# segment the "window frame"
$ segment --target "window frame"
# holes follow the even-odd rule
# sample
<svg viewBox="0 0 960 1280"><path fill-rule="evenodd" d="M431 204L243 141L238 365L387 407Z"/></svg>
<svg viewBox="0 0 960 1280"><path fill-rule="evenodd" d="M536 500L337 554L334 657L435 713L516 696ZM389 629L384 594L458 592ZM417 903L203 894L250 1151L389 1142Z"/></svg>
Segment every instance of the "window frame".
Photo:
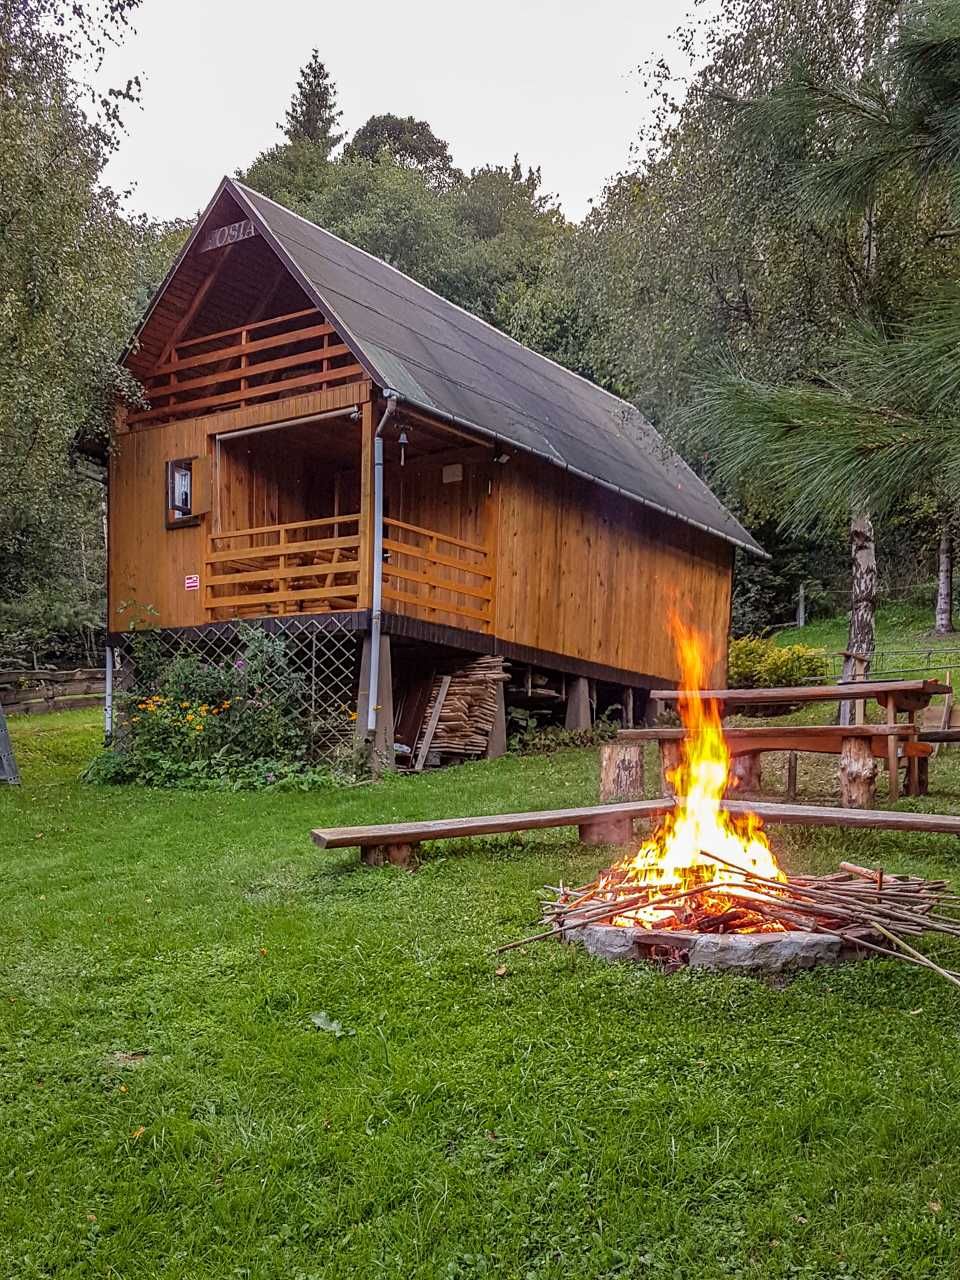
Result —
<svg viewBox="0 0 960 1280"><path fill-rule="evenodd" d="M195 510L195 483L194 464L197 460L197 455L166 460L165 481L165 522L167 530L195 526L200 522L200 513ZM190 479L190 511L185 511L176 504L175 484L178 470L188 472Z"/></svg>

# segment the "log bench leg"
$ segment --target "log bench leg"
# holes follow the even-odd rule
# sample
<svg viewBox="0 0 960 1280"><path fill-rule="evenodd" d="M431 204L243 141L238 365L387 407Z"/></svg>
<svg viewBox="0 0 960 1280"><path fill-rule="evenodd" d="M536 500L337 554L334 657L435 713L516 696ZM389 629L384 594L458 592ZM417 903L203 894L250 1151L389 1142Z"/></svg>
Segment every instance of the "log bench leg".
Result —
<svg viewBox="0 0 960 1280"><path fill-rule="evenodd" d="M735 796L744 792L759 792L762 786L761 763L761 757L759 752L749 752L731 757L730 780L731 784L728 790L731 795Z"/></svg>
<svg viewBox="0 0 960 1280"><path fill-rule="evenodd" d="M600 751L600 802L604 804L620 801L642 800L644 795L644 744L613 741L602 745Z"/></svg>
<svg viewBox="0 0 960 1280"><path fill-rule="evenodd" d="M675 789L668 775L676 769L680 762L681 756L681 745L679 741L661 739L659 743L661 783L661 795L666 796L675 796Z"/></svg>
<svg viewBox="0 0 960 1280"><path fill-rule="evenodd" d="M387 863L404 868L413 869L417 864L418 860L419 844L411 843L400 843L387 845L372 845L361 848L361 861L364 865L380 867Z"/></svg>
<svg viewBox="0 0 960 1280"><path fill-rule="evenodd" d="M926 796L929 791L929 757L924 757L917 760L918 772L918 777L917 782L919 795Z"/></svg>
<svg viewBox="0 0 960 1280"><path fill-rule="evenodd" d="M786 797L787 801L793 804L796 800L798 791L798 759L796 750L788 753L787 764Z"/></svg>
<svg viewBox="0 0 960 1280"><path fill-rule="evenodd" d="M633 820L628 816L624 817L618 816L612 817L608 816L581 823L578 828L580 842L587 846L604 845L630 845L633 840Z"/></svg>
<svg viewBox="0 0 960 1280"><path fill-rule="evenodd" d="M854 737L842 739L839 768L842 806L846 808L868 809L874 807L877 766L869 739ZM896 767L892 775L896 779L897 773Z"/></svg>

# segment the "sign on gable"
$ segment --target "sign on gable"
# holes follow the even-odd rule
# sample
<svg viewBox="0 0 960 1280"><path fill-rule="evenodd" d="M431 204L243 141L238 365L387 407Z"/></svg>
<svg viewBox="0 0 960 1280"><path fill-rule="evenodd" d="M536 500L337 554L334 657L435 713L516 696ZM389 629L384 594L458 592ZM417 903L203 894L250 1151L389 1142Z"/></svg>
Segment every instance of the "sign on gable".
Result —
<svg viewBox="0 0 960 1280"><path fill-rule="evenodd" d="M251 219L244 220L218 228L209 234L200 246L199 252L205 252L223 247L251 237L256 234L256 227Z"/></svg>

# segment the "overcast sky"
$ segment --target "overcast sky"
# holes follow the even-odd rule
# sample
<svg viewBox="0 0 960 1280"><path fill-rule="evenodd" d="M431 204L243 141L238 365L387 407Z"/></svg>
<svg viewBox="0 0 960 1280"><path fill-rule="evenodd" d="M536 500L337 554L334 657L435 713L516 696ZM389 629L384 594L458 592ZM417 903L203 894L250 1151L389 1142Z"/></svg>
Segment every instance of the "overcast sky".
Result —
<svg viewBox="0 0 960 1280"><path fill-rule="evenodd" d="M139 71L143 80L142 109L127 112L128 134L106 175L113 186L136 186L130 206L156 217L191 216L206 203L220 177L248 164L257 153L274 142L300 68L315 45L338 87L344 129L351 133L372 114L390 111L425 119L449 143L456 163L464 169L485 163L509 163L516 151L524 164L541 165L546 189L558 195L568 216L580 219L607 179L624 167L644 113L645 98L636 68L668 48L668 36L688 6L666 0L489 0L482 4L431 0L365 0L344 4L299 0L247 3L231 0L143 0L134 35L108 61L104 74L118 81Z"/></svg>

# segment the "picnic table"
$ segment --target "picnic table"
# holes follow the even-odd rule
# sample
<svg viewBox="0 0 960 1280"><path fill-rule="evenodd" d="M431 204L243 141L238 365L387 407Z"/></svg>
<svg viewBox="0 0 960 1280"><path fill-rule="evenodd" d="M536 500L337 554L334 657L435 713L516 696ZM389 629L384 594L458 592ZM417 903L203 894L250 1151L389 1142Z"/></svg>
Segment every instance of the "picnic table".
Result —
<svg viewBox="0 0 960 1280"><path fill-rule="evenodd" d="M938 694L952 696L951 686L936 680L858 680L831 685L778 687L763 689L719 689L699 691L657 690L654 696L661 703L676 704L683 698L697 697L718 702L722 716L737 707L802 705L822 701L876 701L885 711L885 723L852 725L763 727L724 730L733 756L746 757L746 767L740 775L742 781L759 785L759 754L774 750L840 754L844 804L862 808L873 802L874 758L885 758L889 774L890 800L899 798L899 766L906 762L908 795L921 794L923 776L919 765L932 751L921 739L916 718ZM683 730L624 731L617 740L629 741L629 734L648 733L659 740L663 766L678 749L676 734L683 737ZM898 722L899 714L906 714L906 722Z"/></svg>

